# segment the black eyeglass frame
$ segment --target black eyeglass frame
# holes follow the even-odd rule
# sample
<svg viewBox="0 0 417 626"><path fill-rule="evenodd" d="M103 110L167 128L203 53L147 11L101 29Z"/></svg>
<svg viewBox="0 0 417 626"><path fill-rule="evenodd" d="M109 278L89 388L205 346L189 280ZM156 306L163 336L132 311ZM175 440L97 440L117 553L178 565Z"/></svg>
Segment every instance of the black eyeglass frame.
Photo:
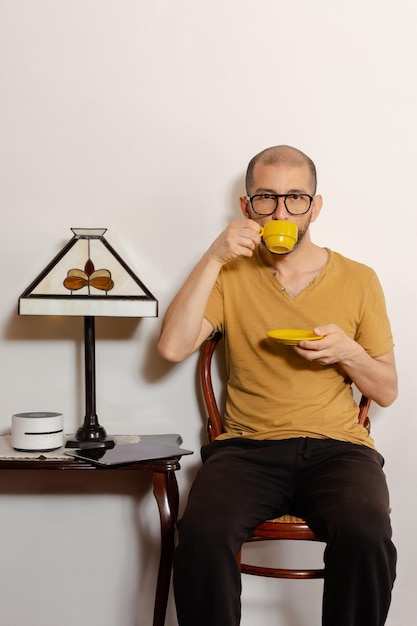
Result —
<svg viewBox="0 0 417 626"><path fill-rule="evenodd" d="M302 193L275 194L269 193L265 193L263 194L256 194L252 196L246 196L246 198L249 202L254 213L259 216L270 216L277 210L279 198L281 197L284 198L284 205L287 212L291 215L305 215L311 208L314 197L308 194ZM294 213L289 210L286 203L288 197L292 196L300 196L309 198L309 205L307 209L301 213ZM254 207L253 203L253 199L257 197L266 197L275 199L275 207L272 212L266 213L258 213Z"/></svg>

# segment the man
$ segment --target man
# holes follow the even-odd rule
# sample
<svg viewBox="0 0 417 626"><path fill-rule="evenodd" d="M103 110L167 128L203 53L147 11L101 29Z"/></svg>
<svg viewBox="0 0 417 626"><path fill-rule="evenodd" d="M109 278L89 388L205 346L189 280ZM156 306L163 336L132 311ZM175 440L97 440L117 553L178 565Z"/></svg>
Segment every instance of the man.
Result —
<svg viewBox="0 0 417 626"><path fill-rule="evenodd" d="M232 222L209 247L167 310L159 343L160 353L170 361L181 361L195 351L215 329L224 332L228 372L228 394L224 418L225 432L217 441L202 448L203 465L196 477L180 527L174 567L174 584L179 626L237 626L240 622L240 574L235 555L256 524L287 512L304 517L316 534L326 542L323 617L323 626L382 626L386 621L395 574L396 551L391 541L388 493L380 456L367 429L357 423L357 407L353 399L351 384L381 406L389 406L397 396L397 379L390 327L380 284L372 269L312 243L308 226L319 216L323 198L316 194L316 168L309 157L289 145L265 149L251 160L246 176L247 196L239 198L244 220ZM261 241L260 227L271 220L291 220L298 226L298 243L285 255L273 255ZM287 328L313 329L320 339L286 347L266 336L267 330Z"/></svg>

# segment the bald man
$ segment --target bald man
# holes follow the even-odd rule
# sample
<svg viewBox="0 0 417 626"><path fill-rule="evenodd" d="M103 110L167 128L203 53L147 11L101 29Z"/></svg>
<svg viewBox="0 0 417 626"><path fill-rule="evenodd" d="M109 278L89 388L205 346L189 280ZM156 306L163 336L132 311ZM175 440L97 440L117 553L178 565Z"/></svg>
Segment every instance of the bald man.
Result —
<svg viewBox="0 0 417 626"><path fill-rule="evenodd" d="M316 193L317 179L314 162L300 150L289 146L276 146L262 151L249 162L246 178L247 194L239 199L244 219L231 222L207 249L166 312L158 347L164 358L178 363L188 357L216 330L225 336L228 381L223 435L201 449L203 463L194 482L179 530L179 540L174 563L174 587L179 626L239 626L241 614L241 580L236 554L258 523L288 513L302 517L326 544L322 626L382 626L386 621L395 574L396 551L391 539L388 490L383 470L383 461L368 430L357 422L358 408L352 393L352 385L381 406L389 406L397 397L397 379L391 331L381 286L373 269L311 242L309 226L320 214L323 198ZM268 250L260 235L261 227L271 220L288 220L297 224L298 240L290 253L277 255ZM266 338L267 330L287 328L312 329L319 339L288 346Z"/></svg>

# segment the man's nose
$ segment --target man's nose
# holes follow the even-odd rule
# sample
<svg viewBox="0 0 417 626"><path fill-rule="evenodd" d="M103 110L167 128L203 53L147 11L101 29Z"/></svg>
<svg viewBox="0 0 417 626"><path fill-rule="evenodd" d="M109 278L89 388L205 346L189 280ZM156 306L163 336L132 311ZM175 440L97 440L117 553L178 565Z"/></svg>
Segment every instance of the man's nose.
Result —
<svg viewBox="0 0 417 626"><path fill-rule="evenodd" d="M284 197L280 197L278 198L277 199L277 206L272 216L273 219L276 220L286 219L288 215L288 213L286 209L284 201L285 199Z"/></svg>

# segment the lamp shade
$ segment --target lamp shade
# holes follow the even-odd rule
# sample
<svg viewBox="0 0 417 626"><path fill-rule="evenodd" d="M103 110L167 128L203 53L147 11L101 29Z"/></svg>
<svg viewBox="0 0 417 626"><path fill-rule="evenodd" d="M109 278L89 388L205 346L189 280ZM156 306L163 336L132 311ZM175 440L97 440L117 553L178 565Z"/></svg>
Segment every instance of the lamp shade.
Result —
<svg viewBox="0 0 417 626"><path fill-rule="evenodd" d="M72 228L74 236L32 283L22 294L19 299L19 315L93 316L156 317L158 313L158 302L150 292L103 236L107 229L90 229Z"/></svg>

